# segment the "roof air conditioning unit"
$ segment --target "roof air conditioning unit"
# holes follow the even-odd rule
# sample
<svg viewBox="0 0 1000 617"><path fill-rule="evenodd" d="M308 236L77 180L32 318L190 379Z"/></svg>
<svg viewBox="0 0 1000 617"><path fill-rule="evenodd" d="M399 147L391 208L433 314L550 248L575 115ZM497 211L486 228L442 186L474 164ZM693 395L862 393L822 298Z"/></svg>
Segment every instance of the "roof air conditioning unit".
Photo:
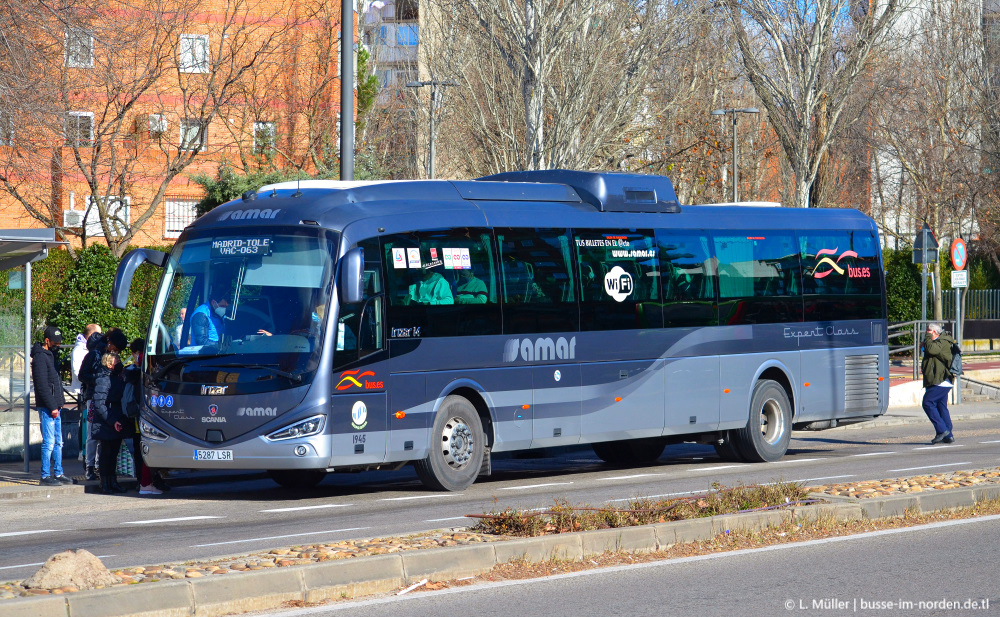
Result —
<svg viewBox="0 0 1000 617"><path fill-rule="evenodd" d="M166 118L161 114L150 114L148 117L149 132L151 137L160 137L166 132L168 127Z"/></svg>
<svg viewBox="0 0 1000 617"><path fill-rule="evenodd" d="M63 227L70 228L78 228L83 227L84 224L85 212L78 210L67 210L63 212Z"/></svg>

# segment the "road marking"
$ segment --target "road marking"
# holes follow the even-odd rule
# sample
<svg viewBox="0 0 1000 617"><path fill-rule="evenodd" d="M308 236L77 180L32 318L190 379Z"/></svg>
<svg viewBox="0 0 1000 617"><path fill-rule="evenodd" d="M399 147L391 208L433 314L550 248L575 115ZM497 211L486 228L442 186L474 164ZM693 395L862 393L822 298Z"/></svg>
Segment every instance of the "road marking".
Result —
<svg viewBox="0 0 1000 617"><path fill-rule="evenodd" d="M776 464L794 463L799 462L809 462L821 460L817 458L805 458L803 459L787 459L783 460L775 461Z"/></svg>
<svg viewBox="0 0 1000 617"><path fill-rule="evenodd" d="M955 444L953 445L935 445L919 447L913 448L913 450L928 450L932 449L939 450L951 448L963 447L964 444Z"/></svg>
<svg viewBox="0 0 1000 617"><path fill-rule="evenodd" d="M4 533L0 533L0 537L5 537L26 535L42 533L57 533L62 530L33 530L31 531L9 532Z"/></svg>
<svg viewBox="0 0 1000 617"><path fill-rule="evenodd" d="M352 504L324 504L322 505L304 506L261 510L258 512L265 513L276 513L296 511L328 508L347 507L354 505Z"/></svg>
<svg viewBox="0 0 1000 617"><path fill-rule="evenodd" d="M574 482L558 482L556 483L547 483L531 485L510 487L504 487L499 490L524 490L544 487L555 486L568 485Z"/></svg>
<svg viewBox="0 0 1000 617"><path fill-rule="evenodd" d="M821 480L838 479L853 477L855 476L849 474L847 475L842 475L822 477L809 478L787 481L778 481L761 484L761 486L767 486L788 483L801 483Z"/></svg>
<svg viewBox="0 0 1000 617"><path fill-rule="evenodd" d="M713 471L725 469L738 468L744 468L749 467L749 465L741 464L735 464L733 465L725 465L709 467L699 468L693 469L690 471Z"/></svg>
<svg viewBox="0 0 1000 617"><path fill-rule="evenodd" d="M425 520L425 522L440 522L454 520L469 520L464 515L459 517L453 517L434 519Z"/></svg>
<svg viewBox="0 0 1000 617"><path fill-rule="evenodd" d="M341 533L351 531L356 531L368 529L367 526L363 528L347 528L343 529L312 532L265 537L248 539L196 545L192 545L191 548L216 546L243 543L280 539L305 536Z"/></svg>
<svg viewBox="0 0 1000 617"><path fill-rule="evenodd" d="M960 462L958 463L946 464L926 466L896 469L892 469L888 470L890 472L897 472L918 470L925 469L938 468L952 466L967 465L972 464L969 462Z"/></svg>
<svg viewBox="0 0 1000 617"><path fill-rule="evenodd" d="M451 497L455 495L452 493L445 494L423 495L405 497L389 498L384 498L380 501L400 501L405 500L428 499L442 497Z"/></svg>
<svg viewBox="0 0 1000 617"><path fill-rule="evenodd" d="M26 567L35 567L44 565L45 561L40 563L22 564L18 565L4 566L0 566L0 570L13 569L21 568ZM103 559L111 557L115 557L117 555L99 555L98 558Z"/></svg>
<svg viewBox="0 0 1000 617"><path fill-rule="evenodd" d="M172 522L191 521L196 520L215 519L226 518L221 516L193 516L189 517L169 518L161 519L157 519L141 521L132 521L124 522L121 524L130 524L139 525Z"/></svg>
<svg viewBox="0 0 1000 617"><path fill-rule="evenodd" d="M917 532L961 525L967 525L1000 520L1000 515L991 515L970 519L951 520L910 527L887 529L852 535L830 537L807 541L773 545L756 548L713 553L702 555L578 571L537 578L508 580L447 588L423 594L384 597L338 603L316 607L298 608L272 613L272 617L303 617L345 611L356 611L360 608L401 602L434 601L430 599L442 595L465 594L515 586L550 584L557 581L613 574L651 568L682 568L691 563L722 559L739 558L766 552L804 550L818 545L849 542L866 542L872 538Z"/></svg>
<svg viewBox="0 0 1000 617"><path fill-rule="evenodd" d="M881 455L887 455L896 454L896 452L890 451L886 451L882 452L875 452L850 455L856 457L861 457Z"/></svg>
<svg viewBox="0 0 1000 617"><path fill-rule="evenodd" d="M622 476L613 477L599 478L596 480L602 481L619 480L623 480L637 478L658 476L665 475L658 473L646 473L644 474L637 474Z"/></svg>
<svg viewBox="0 0 1000 617"><path fill-rule="evenodd" d="M988 441L978 442L981 444L985 444L1000 443L1000 440L994 440L992 441Z"/></svg>

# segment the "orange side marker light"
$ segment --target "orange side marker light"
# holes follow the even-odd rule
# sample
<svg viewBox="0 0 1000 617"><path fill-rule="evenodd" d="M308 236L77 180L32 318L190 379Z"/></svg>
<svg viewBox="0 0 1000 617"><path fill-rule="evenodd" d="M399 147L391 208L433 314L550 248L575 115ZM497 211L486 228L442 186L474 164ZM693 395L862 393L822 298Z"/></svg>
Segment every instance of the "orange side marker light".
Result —
<svg viewBox="0 0 1000 617"><path fill-rule="evenodd" d="M530 408L530 405L526 404L524 404L523 406L522 404L522 409L526 410Z"/></svg>
<svg viewBox="0 0 1000 617"><path fill-rule="evenodd" d="M723 392L728 394L729 392L730 394L730 389L727 388L723 390Z"/></svg>
<svg viewBox="0 0 1000 617"><path fill-rule="evenodd" d="M396 419L401 419L405 418L406 415L404 411L396 411L395 414Z"/></svg>
<svg viewBox="0 0 1000 617"><path fill-rule="evenodd" d="M620 402L622 399L622 397L615 397L615 402Z"/></svg>
<svg viewBox="0 0 1000 617"><path fill-rule="evenodd" d="M810 382L805 382L804 385L805 387L809 387L810 386Z"/></svg>

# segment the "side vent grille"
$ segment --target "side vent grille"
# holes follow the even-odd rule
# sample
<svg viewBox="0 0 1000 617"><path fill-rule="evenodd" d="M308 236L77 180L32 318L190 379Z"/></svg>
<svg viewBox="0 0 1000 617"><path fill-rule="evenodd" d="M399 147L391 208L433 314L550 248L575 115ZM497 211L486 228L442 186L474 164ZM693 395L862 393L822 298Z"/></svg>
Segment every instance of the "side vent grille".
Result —
<svg viewBox="0 0 1000 617"><path fill-rule="evenodd" d="M858 355L845 357L845 412L867 412L879 409L879 356L875 354L869 355Z"/></svg>

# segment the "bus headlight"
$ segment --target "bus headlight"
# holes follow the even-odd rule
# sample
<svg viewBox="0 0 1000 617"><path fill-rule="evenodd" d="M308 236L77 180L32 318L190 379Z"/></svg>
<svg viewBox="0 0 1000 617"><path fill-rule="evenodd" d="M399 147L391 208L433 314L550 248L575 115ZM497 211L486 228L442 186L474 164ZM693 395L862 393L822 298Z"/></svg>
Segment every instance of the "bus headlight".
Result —
<svg viewBox="0 0 1000 617"><path fill-rule="evenodd" d="M142 437L154 441L165 441L169 436L158 429L141 418L139 421L139 427Z"/></svg>
<svg viewBox="0 0 1000 617"><path fill-rule="evenodd" d="M316 415L292 424L268 434L265 438L269 440L274 441L305 437L315 435L322 432L325 422L325 415Z"/></svg>

